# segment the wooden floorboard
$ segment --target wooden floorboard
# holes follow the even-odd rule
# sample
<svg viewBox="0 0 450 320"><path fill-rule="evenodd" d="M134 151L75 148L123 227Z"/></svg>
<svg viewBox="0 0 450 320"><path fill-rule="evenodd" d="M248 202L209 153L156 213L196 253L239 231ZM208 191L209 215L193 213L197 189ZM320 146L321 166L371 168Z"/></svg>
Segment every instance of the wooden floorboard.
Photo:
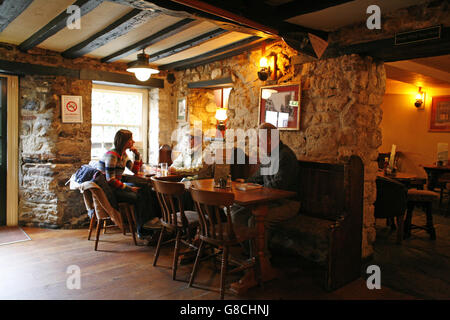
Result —
<svg viewBox="0 0 450 320"><path fill-rule="evenodd" d="M100 238L99 251L94 251L94 241L87 241L87 230L52 230L33 228L23 228L33 240L0 247L0 299L120 299L209 300L218 298L218 293L200 288L207 286L219 286L219 274L215 272L213 265L207 261L201 264L195 287L188 289L187 284L192 265L180 265L177 274L178 281L172 281L170 265L172 257L172 247L163 247L157 267L152 267L154 248L139 239L139 246L135 246L130 235L124 236L118 231L110 230ZM332 293L325 292L310 275L301 272L295 269L283 269L281 278L265 284L264 288L253 288L243 296L226 295L227 300L240 299L409 299L412 297L384 287L381 291L368 290L363 279L358 280ZM65 272L70 265L78 265L81 271L81 290L69 290L65 284L69 275Z"/></svg>

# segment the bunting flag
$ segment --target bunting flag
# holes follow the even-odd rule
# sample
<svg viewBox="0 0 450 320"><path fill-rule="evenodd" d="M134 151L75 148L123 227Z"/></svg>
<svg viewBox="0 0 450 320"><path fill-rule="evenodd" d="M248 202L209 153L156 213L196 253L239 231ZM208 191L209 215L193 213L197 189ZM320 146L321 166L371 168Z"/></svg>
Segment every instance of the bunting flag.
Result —
<svg viewBox="0 0 450 320"><path fill-rule="evenodd" d="M328 42L317 36L310 33L308 33L309 38L316 55L320 59L321 55L322 56L328 45Z"/></svg>

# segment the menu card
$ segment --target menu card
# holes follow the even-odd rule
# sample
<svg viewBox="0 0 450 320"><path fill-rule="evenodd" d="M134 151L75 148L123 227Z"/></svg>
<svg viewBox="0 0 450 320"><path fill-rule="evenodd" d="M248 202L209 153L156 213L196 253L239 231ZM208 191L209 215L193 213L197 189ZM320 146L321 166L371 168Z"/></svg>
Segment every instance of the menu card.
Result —
<svg viewBox="0 0 450 320"><path fill-rule="evenodd" d="M393 143L391 150L389 162L389 166L392 170L394 168L395 162L396 145L394 144Z"/></svg>

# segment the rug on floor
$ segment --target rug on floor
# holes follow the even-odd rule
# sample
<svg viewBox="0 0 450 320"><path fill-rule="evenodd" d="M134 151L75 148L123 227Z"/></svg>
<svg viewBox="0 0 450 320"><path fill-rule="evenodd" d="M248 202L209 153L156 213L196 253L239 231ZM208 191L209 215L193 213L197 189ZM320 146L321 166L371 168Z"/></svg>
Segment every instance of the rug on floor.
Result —
<svg viewBox="0 0 450 320"><path fill-rule="evenodd" d="M4 226L0 227L0 245L12 244L13 243L32 240L31 239L20 227L16 226L10 227L9 227Z"/></svg>

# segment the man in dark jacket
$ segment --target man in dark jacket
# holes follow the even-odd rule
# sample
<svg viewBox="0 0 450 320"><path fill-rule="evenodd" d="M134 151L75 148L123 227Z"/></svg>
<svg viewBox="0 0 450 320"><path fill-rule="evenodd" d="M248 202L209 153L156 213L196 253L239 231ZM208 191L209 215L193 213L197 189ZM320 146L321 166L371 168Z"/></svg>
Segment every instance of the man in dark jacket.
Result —
<svg viewBox="0 0 450 320"><path fill-rule="evenodd" d="M298 188L298 173L299 169L295 153L286 145L279 140L279 133L276 127L269 123L262 123L259 128L261 135L261 130L265 130L261 136L264 140L260 142L260 159L261 153L265 153L268 157L262 157L265 163L260 165L260 169L255 176L251 177L247 181L261 184L265 187L297 192ZM273 201L268 204L268 212L265 218L266 242L266 256L270 256L267 250L267 244L270 237L270 230L278 223L290 219L298 214L300 207L300 203L295 199L282 199L277 201ZM232 219L235 224L254 226L254 219L251 213L247 208L234 205L231 210Z"/></svg>

